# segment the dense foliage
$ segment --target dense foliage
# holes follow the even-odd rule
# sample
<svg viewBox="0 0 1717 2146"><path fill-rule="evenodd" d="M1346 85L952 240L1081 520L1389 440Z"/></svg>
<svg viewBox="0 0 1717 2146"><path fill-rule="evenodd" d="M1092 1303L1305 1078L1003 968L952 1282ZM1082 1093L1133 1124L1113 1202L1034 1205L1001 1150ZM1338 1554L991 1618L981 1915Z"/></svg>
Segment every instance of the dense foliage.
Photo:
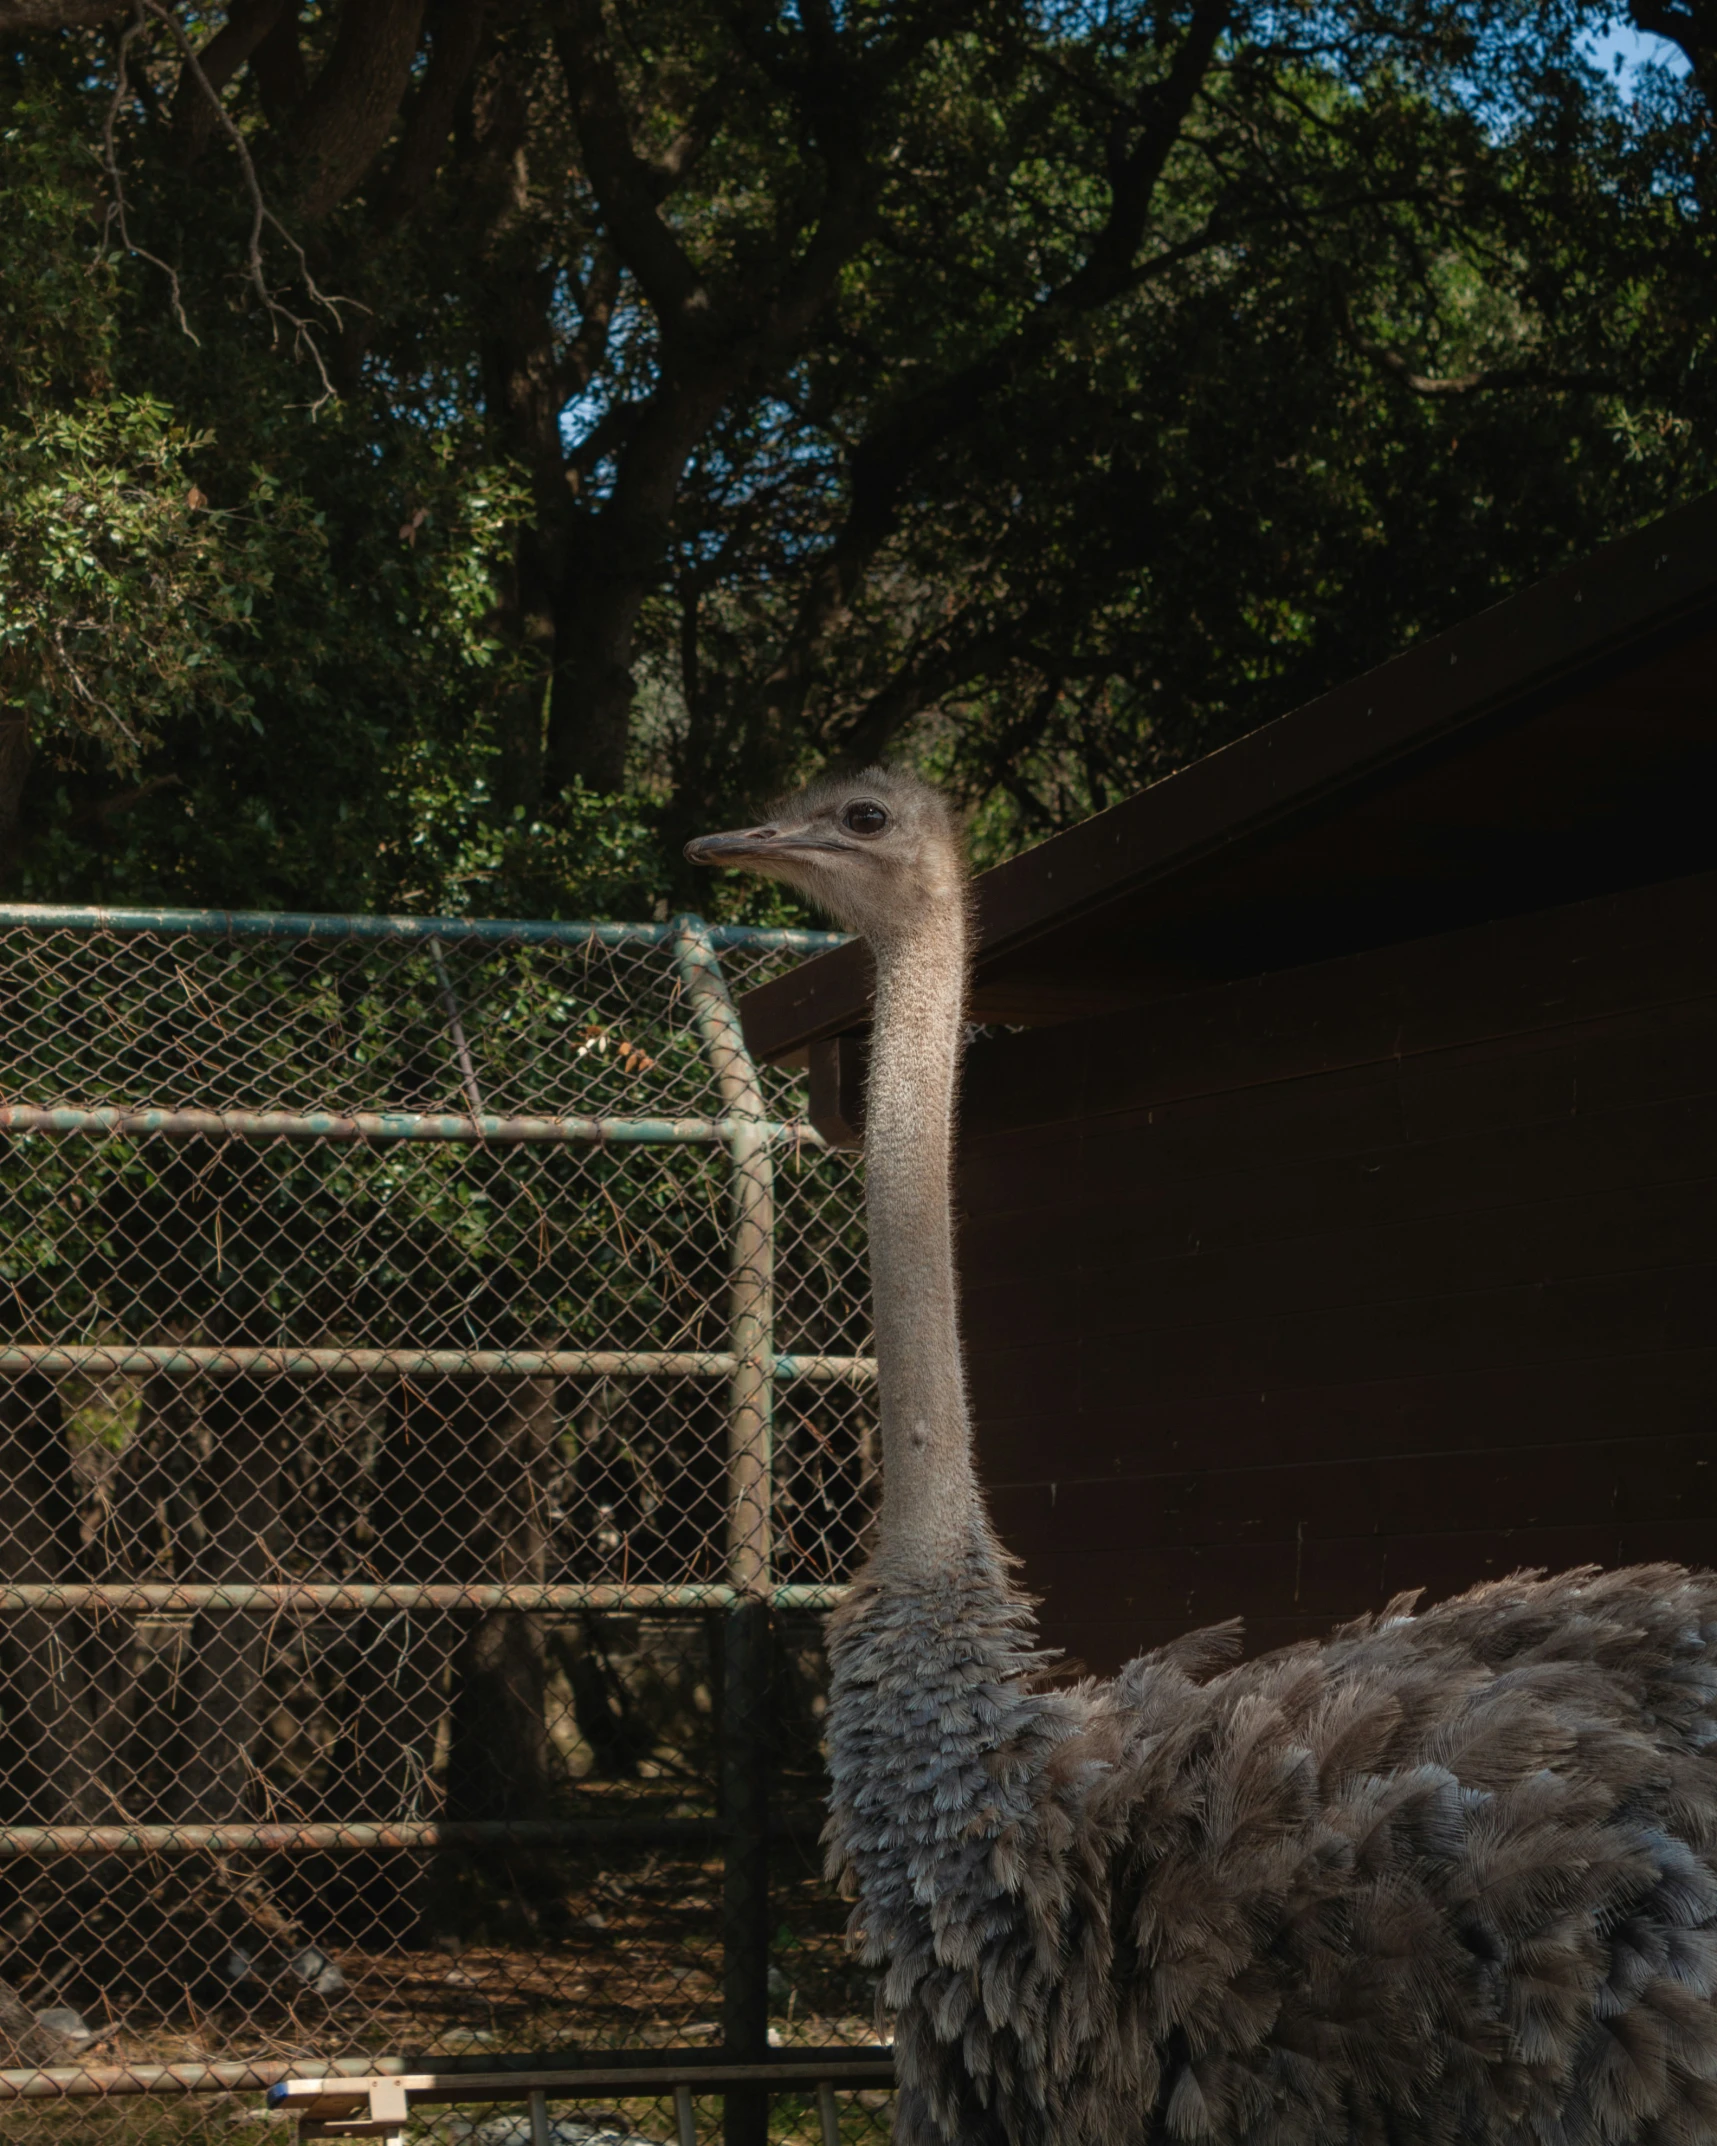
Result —
<svg viewBox="0 0 1717 2146"><path fill-rule="evenodd" d="M242 0L170 9L152 0L0 0L0 842L12 893L320 907L654 909L684 894L679 841L817 762L908 752L968 794L987 855L1075 817L1711 482L1715 53L1709 1L1634 9L1664 57L1617 77L1603 63L1600 0L943 0L781 9L686 0Z"/></svg>

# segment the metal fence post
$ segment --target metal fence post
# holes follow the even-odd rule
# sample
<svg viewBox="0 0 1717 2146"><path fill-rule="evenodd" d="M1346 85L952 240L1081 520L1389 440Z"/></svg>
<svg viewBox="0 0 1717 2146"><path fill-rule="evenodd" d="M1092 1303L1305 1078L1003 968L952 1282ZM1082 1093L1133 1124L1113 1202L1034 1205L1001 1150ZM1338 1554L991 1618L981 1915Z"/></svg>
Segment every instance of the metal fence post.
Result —
<svg viewBox="0 0 1717 2146"><path fill-rule="evenodd" d="M769 1942L768 1805L772 1455L774 1188L773 1146L761 1086L708 929L695 917L680 918L676 944L680 973L722 1097L731 1163L730 1322L733 1360L728 1437L728 1580L741 1598L724 1618L722 1805L727 1837L723 1903L723 2043L729 2060L758 2063L767 2055ZM767 2146L767 2091L748 2087L731 2090L725 2099L724 2146Z"/></svg>

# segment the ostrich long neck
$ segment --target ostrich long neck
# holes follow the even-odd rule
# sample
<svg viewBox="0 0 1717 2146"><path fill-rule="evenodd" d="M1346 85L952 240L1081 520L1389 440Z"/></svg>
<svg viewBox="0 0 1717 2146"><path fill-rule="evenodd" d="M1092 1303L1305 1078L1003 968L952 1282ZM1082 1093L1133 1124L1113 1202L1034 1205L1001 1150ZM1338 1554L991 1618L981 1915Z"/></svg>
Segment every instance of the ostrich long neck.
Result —
<svg viewBox="0 0 1717 2146"><path fill-rule="evenodd" d="M955 891L911 927L876 943L876 1008L866 1110L867 1201L880 1390L884 1480L877 1563L895 1580L944 1574L947 1559L985 1529L972 1464L970 1423L958 1329L951 1204L952 1123L962 1041L966 976L966 927L963 901Z"/></svg>

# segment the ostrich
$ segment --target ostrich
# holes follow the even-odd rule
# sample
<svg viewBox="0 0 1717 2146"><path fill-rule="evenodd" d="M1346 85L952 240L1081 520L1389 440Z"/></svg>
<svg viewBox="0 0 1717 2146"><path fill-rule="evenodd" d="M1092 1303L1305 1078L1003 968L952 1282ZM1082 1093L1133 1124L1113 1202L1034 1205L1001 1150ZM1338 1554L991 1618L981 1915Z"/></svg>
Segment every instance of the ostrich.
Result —
<svg viewBox="0 0 1717 2146"><path fill-rule="evenodd" d="M856 1896L853 1927L896 2021L901 2146L1360 2146L1688 2146L1717 2139L1717 1579L1667 1566L1508 1578L1416 1615L1409 1596L1319 1642L1239 1663L1237 1625L1203 1631L1134 1660L1111 1681L1057 1688L989 1521L974 1469L956 1305L950 1200L951 1121L962 1042L968 901L960 835L937 792L895 771L815 783L755 827L693 841L688 857L780 877L867 939L875 961L875 1021L867 1111L867 1190L880 1386L883 1486L874 1552L832 1628L830 1862Z"/></svg>

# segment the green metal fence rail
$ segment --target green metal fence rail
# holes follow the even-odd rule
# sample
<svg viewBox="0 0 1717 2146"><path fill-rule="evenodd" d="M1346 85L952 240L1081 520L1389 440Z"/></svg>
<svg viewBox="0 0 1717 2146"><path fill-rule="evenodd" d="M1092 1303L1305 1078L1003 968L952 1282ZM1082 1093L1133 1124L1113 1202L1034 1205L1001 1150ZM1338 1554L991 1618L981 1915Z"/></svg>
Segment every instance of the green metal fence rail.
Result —
<svg viewBox="0 0 1717 2146"><path fill-rule="evenodd" d="M690 928L715 951L809 955L846 943L846 935L800 929L711 924L690 915L661 923L454 918L21 904L0 904L0 930L14 928L28 931L244 941L489 945L501 947L546 946L558 949L660 947L678 942Z"/></svg>
<svg viewBox="0 0 1717 2146"><path fill-rule="evenodd" d="M296 2075L260 2048L282 2003L303 2038L293 1976L324 2007L313 2069L383 2062L374 2035L427 2003L408 1930L424 1890L492 1887L500 1921L575 1880L540 1855L663 1854L720 1859L718 2042L691 2054L737 2067L723 2103L728 2146L763 2146L774 1995L770 1842L805 1834L771 1808L776 1623L835 1606L871 1494L861 1228L852 1158L827 1154L788 1082L749 1059L729 982L840 942L838 935L671 922L609 925L30 907L0 905L0 1443L11 1480L0 1528L0 1923L23 1933L0 1976L52 1997L115 1968L164 2038L181 2018L159 1989L178 1971L187 2021L220 2017L233 2056L150 2063L146 2035L100 2034L89 2065L0 2063L0 2096L27 2103L151 2078L204 2092ZM591 1680L625 1723L602 1619L689 1620L712 1636L715 1810L620 1808L591 1816L533 1772L520 1809L452 1809L487 1763L504 1802L507 1752L590 1745ZM541 1957L513 1943L514 1985L486 1968L490 2019L516 2018L522 2058L562 2027ZM357 1868L393 1949L326 1943L315 1931L362 1922L332 1873ZM215 1959L126 1965L125 1943L166 1953L188 1932ZM577 1718L550 1733L522 1718L565 1687ZM188 1980L214 1972L240 1995L200 2003ZM673 2024L664 1968L651 2015ZM396 1958L419 1978L399 2000Z"/></svg>
<svg viewBox="0 0 1717 2146"><path fill-rule="evenodd" d="M14 1344L0 1349L0 1372L34 1370L101 1374L159 1372L178 1375L369 1376L386 1371L399 1376L550 1377L596 1376L606 1378L668 1376L731 1380L741 1359L733 1352L655 1352L643 1350L436 1350L278 1347L235 1345L197 1346L84 1344ZM862 1357L815 1355L764 1358L764 1372L773 1383L798 1380L866 1384L874 1380L874 1361Z"/></svg>

